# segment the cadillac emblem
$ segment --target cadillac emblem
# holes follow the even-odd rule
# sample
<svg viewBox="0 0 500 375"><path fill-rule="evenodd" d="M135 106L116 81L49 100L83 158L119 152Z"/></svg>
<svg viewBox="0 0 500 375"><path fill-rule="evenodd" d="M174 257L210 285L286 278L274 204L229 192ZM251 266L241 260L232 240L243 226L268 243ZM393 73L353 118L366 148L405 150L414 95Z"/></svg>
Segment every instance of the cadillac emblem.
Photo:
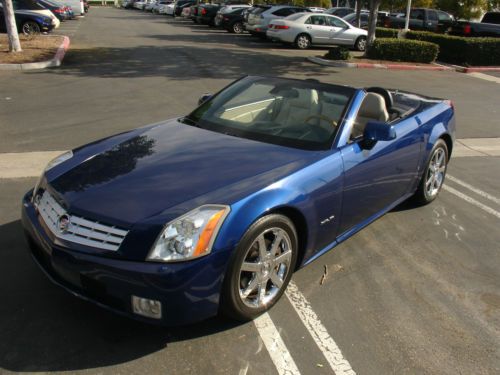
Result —
<svg viewBox="0 0 500 375"><path fill-rule="evenodd" d="M70 225L70 217L66 214L64 214L59 217L57 225L58 227L59 232L63 234L66 233Z"/></svg>

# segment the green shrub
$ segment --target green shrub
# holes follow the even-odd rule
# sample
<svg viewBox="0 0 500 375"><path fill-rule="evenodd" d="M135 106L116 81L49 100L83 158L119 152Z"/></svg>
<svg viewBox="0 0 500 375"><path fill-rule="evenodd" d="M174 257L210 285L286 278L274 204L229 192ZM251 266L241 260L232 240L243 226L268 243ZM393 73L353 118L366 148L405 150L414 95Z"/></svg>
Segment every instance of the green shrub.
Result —
<svg viewBox="0 0 500 375"><path fill-rule="evenodd" d="M424 41L388 38L381 38L375 40L373 44L368 51L368 57L374 59L423 63L430 63L436 60L439 50L438 45Z"/></svg>
<svg viewBox="0 0 500 375"><path fill-rule="evenodd" d="M377 27L376 30L376 37L379 38L397 38L398 36L398 31L400 30L388 28Z"/></svg>
<svg viewBox="0 0 500 375"><path fill-rule="evenodd" d="M351 56L349 49L345 47L341 46L334 46L336 47L331 47L324 57L331 60L348 60L352 57Z"/></svg>
<svg viewBox="0 0 500 375"><path fill-rule="evenodd" d="M500 65L500 38L488 38L462 37L419 31L410 31L406 34L406 38L410 40L416 40L430 42L439 45L439 51L438 60L442 62L463 65L477 66Z"/></svg>

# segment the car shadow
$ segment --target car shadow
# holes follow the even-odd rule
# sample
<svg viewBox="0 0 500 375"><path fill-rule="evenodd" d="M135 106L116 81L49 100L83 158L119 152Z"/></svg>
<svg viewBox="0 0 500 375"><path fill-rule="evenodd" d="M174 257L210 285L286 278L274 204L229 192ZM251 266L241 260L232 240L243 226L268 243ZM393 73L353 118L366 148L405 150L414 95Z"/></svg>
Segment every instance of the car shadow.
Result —
<svg viewBox="0 0 500 375"><path fill-rule="evenodd" d="M67 75L81 77L127 78L146 77L162 77L180 81L211 78L234 79L246 75L286 76L293 77L299 74L306 77L317 78L321 76L328 76L339 71L331 69L326 70L320 66L307 62L304 56L296 55L281 55L269 53L263 53L257 50L241 49L215 48L211 45L203 46L186 46L180 36L162 36L172 44L166 45L151 45L127 48L100 47L81 49L70 49L66 55L63 65L59 68L40 72L31 72L27 74L48 74ZM256 61L262 62L256 65Z"/></svg>
<svg viewBox="0 0 500 375"><path fill-rule="evenodd" d="M71 371L95 368L128 362L163 349L171 343L210 335L237 327L239 324L219 318L214 318L198 324L188 326L171 328L149 325L119 316L70 295L50 282L38 268L30 257L20 220L0 225L0 247L1 251L0 272L0 369L12 371Z"/></svg>

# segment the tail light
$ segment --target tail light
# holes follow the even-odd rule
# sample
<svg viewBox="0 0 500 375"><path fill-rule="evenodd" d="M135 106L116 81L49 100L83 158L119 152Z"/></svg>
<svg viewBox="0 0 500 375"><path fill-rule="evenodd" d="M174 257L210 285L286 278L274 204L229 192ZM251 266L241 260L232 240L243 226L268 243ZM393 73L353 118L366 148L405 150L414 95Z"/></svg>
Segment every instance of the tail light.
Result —
<svg viewBox="0 0 500 375"><path fill-rule="evenodd" d="M201 15L206 15L207 14L207 10L204 8L202 8L201 11Z"/></svg>
<svg viewBox="0 0 500 375"><path fill-rule="evenodd" d="M289 26L283 25L273 25L274 27L274 29L281 30L289 29Z"/></svg>
<svg viewBox="0 0 500 375"><path fill-rule="evenodd" d="M230 19L227 17L223 17L223 20L227 21Z"/></svg>
<svg viewBox="0 0 500 375"><path fill-rule="evenodd" d="M454 113L455 108L454 103L452 100L447 100L446 102L451 108Z"/></svg>
<svg viewBox="0 0 500 375"><path fill-rule="evenodd" d="M55 8L54 13L58 13L59 14L64 13L64 9L56 9Z"/></svg>
<svg viewBox="0 0 500 375"><path fill-rule="evenodd" d="M389 19L385 19L387 20L384 20L384 27L389 28L390 28L391 24L390 20Z"/></svg>
<svg viewBox="0 0 500 375"><path fill-rule="evenodd" d="M471 25L469 24L468 24L464 26L464 34L467 35L471 35L472 31Z"/></svg>

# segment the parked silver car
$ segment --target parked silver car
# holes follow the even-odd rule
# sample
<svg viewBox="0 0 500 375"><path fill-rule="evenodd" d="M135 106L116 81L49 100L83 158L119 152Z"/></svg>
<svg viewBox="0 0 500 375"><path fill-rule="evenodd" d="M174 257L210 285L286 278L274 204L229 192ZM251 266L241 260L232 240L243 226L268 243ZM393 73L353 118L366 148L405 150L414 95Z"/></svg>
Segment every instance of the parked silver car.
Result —
<svg viewBox="0 0 500 375"><path fill-rule="evenodd" d="M260 35L265 37L268 26L271 20L282 18L295 14L300 13L306 12L310 12L309 9L301 7L286 5L280 5L278 6L272 6L268 8L262 7L258 7L249 14L247 23L245 25L247 31L251 34L256 35Z"/></svg>
<svg viewBox="0 0 500 375"><path fill-rule="evenodd" d="M270 22L267 32L267 37L273 40L288 43L293 43L298 49L306 49L315 44L328 44L343 45L355 48L360 51L365 51L366 45L367 31L353 26L349 24L340 18L326 14L316 13L309 14L305 13L291 15L284 19L275 19Z"/></svg>

